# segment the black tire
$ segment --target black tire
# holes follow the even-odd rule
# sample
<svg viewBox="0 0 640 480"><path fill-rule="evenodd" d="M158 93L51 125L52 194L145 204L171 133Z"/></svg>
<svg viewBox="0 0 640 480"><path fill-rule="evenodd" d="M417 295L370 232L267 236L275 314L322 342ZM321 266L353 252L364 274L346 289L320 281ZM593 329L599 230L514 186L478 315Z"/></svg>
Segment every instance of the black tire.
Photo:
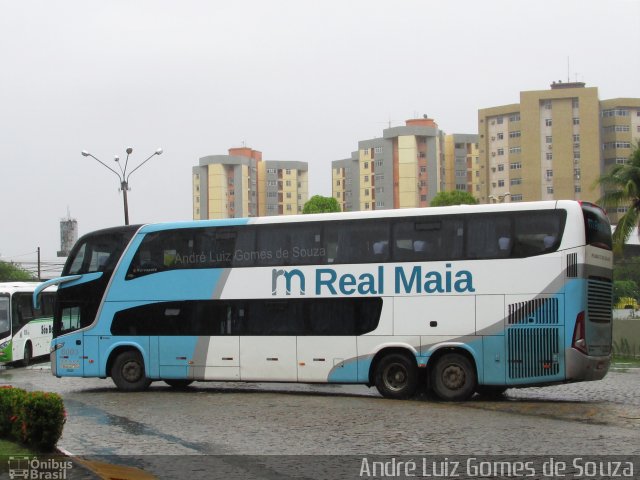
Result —
<svg viewBox="0 0 640 480"><path fill-rule="evenodd" d="M384 356L377 364L375 371L375 384L377 389L384 398L401 399L409 398L415 394L418 384L418 369L415 361L406 355L395 353Z"/></svg>
<svg viewBox="0 0 640 480"><path fill-rule="evenodd" d="M111 369L111 376L113 381L119 390L130 392L142 391L148 388L151 382L146 376L144 362L142 357L138 351L129 350L119 354L116 358Z"/></svg>
<svg viewBox="0 0 640 480"><path fill-rule="evenodd" d="M31 344L32 343L28 342L25 344L22 365L26 367L30 365L32 361L32 353L33 353Z"/></svg>
<svg viewBox="0 0 640 480"><path fill-rule="evenodd" d="M165 379L164 382L170 386L175 389L185 389L194 382L192 381L194 380L175 379Z"/></svg>
<svg viewBox="0 0 640 480"><path fill-rule="evenodd" d="M508 388L503 386L485 385L477 385L476 391L480 396L491 399L499 398L503 396L507 389Z"/></svg>
<svg viewBox="0 0 640 480"><path fill-rule="evenodd" d="M464 401L471 397L476 389L477 379L474 367L467 357L461 354L455 353L449 353L444 355L437 360L435 365L431 370L431 385L436 395L441 399L447 401Z"/></svg>

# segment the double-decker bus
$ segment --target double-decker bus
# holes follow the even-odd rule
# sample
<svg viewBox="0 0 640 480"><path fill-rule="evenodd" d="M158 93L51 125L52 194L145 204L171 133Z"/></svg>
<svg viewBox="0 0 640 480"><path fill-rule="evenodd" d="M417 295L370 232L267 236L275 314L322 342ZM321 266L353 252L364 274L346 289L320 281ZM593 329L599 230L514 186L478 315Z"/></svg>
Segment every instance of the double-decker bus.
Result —
<svg viewBox="0 0 640 480"><path fill-rule="evenodd" d="M0 284L0 363L21 363L26 366L30 364L33 358L49 354L52 337L52 326L55 296L55 286L43 293L39 308L34 308L32 298L34 291L39 284L38 282L6 282Z"/></svg>
<svg viewBox="0 0 640 480"><path fill-rule="evenodd" d="M120 390L139 392L158 379L179 388L196 381L255 381L364 384L376 387L385 398L406 398L427 387L443 400L465 400L475 393L501 393L507 388L601 379L610 365L611 343L612 261L610 224L604 211L595 205L570 201L537 202L201 221L112 228L88 234L77 241L60 278L41 285L58 284L51 358L53 375L111 378Z"/></svg>

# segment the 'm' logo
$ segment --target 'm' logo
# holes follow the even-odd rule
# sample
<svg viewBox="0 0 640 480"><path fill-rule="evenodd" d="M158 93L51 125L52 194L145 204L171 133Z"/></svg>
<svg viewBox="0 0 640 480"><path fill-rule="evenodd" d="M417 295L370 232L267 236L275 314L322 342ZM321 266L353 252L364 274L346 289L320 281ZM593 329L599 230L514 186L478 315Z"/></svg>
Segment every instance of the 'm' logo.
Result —
<svg viewBox="0 0 640 480"><path fill-rule="evenodd" d="M300 295L305 295L305 276L300 270L294 269L290 271L286 271L281 269L272 269L272 295L277 295L278 286L280 277L284 279L286 295L291 295L292 285L294 279L296 279L300 290Z"/></svg>

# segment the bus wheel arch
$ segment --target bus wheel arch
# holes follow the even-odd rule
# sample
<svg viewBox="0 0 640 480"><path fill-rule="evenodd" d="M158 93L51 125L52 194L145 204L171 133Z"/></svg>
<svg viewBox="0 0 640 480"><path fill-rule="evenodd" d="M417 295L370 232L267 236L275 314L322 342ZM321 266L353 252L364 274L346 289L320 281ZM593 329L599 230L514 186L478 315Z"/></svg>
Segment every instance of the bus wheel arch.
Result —
<svg viewBox="0 0 640 480"><path fill-rule="evenodd" d="M372 361L369 373L369 385L375 385L381 395L386 398L401 399L405 399L411 397L415 394L420 382L420 374L414 353L409 349L400 347L384 348L376 353Z"/></svg>
<svg viewBox="0 0 640 480"><path fill-rule="evenodd" d="M24 345L22 364L25 367L30 365L33 357L33 349L32 344L30 340L27 340Z"/></svg>
<svg viewBox="0 0 640 480"><path fill-rule="evenodd" d="M442 400L449 401L463 401L469 399L476 391L478 378L476 361L472 354L464 348L446 347L438 350L429 358L428 369L429 386L436 396Z"/></svg>
<svg viewBox="0 0 640 480"><path fill-rule="evenodd" d="M132 392L145 390L151 384L151 380L146 375L145 364L143 356L139 349L131 346L123 346L115 349L110 353L107 365L107 374L110 375L117 388L122 391Z"/></svg>

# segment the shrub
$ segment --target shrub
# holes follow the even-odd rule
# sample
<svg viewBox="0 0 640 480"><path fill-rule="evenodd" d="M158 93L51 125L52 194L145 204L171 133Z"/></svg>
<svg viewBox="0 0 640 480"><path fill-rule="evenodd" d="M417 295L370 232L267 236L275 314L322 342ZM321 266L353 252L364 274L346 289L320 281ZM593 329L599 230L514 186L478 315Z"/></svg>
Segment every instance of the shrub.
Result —
<svg viewBox="0 0 640 480"><path fill-rule="evenodd" d="M24 402L27 392L24 390L8 386L0 388L0 437L7 438L11 436L13 422L15 421L17 411L20 405Z"/></svg>
<svg viewBox="0 0 640 480"><path fill-rule="evenodd" d="M27 392L23 390L3 387L0 391L0 415L3 415L0 426L0 436L8 437L40 451L52 451L62 433L66 417L62 399L58 394L43 392Z"/></svg>

